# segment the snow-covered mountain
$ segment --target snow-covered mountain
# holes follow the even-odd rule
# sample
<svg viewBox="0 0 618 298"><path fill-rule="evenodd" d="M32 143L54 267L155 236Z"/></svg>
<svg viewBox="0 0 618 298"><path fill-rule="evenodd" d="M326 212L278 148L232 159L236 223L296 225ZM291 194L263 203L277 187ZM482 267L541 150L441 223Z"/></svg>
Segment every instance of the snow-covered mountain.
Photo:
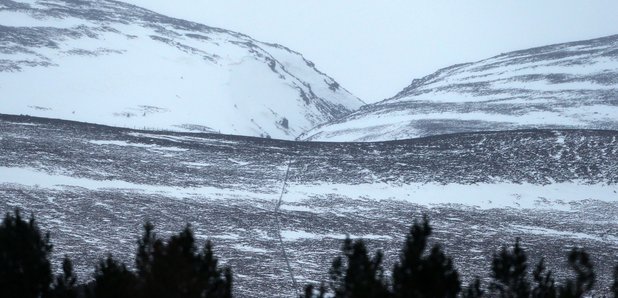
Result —
<svg viewBox="0 0 618 298"><path fill-rule="evenodd" d="M188 131L202 131L290 139L315 126L342 116L361 106L363 102L351 94L330 77L316 69L313 63L304 59L300 54L280 45L260 42L242 34L161 15L126 3L103 0L0 0L0 113L30 115L73 120L125 127Z"/></svg>
<svg viewBox="0 0 618 298"><path fill-rule="evenodd" d="M394 97L375 104L367 105L345 117L320 126L303 135L302 139L318 141L376 141L402 139L457 132L488 131L534 128L573 128L618 129L618 35L590 40L546 46L502 54L482 61L451 66L417 80Z"/></svg>

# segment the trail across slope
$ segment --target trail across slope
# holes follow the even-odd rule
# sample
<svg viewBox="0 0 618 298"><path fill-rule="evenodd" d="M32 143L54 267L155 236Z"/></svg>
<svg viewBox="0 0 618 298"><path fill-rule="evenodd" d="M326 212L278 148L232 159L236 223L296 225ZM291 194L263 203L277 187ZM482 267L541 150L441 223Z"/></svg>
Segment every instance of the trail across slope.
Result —
<svg viewBox="0 0 618 298"><path fill-rule="evenodd" d="M282 182L282 186L278 201L277 201L274 212L275 212L276 226L278 237L279 242L284 260L286 264L295 293L295 297L299 295L299 288L292 268L290 262L288 255L285 248L281 233L281 229L280 208L283 201L283 197L286 191L286 186L288 181L290 168L291 168L292 160L291 156L288 160L287 164L284 178Z"/></svg>

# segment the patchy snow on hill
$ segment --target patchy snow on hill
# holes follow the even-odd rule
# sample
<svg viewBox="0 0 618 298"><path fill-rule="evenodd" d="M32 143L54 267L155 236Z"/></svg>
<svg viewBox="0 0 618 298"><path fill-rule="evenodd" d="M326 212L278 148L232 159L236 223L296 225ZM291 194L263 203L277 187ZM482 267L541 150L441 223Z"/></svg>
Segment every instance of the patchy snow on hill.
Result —
<svg viewBox="0 0 618 298"><path fill-rule="evenodd" d="M597 266L600 287L610 284L614 264L602 261L615 257L618 250L618 131L600 130L536 130L464 133L388 142L357 143L298 142L225 135L138 131L74 122L0 114L0 213L19 208L26 214L34 213L42 229L52 233L54 268L59 269L63 254L71 256L81 281L92 277L93 262L111 252L128 265L134 262L135 244L147 219L155 224L159 235L166 237L191 223L198 241L212 240L223 264L231 266L234 273L234 292L237 297L293 296L302 285L328 280L327 269L346 235L365 239L372 251L383 249L385 268L390 268L399 255L402 241L411 224L425 214L430 217L434 231L432 239L443 245L463 278L488 277L492 253L520 236L531 258L547 257L558 272L568 269L564 253L573 247L586 247ZM296 288L290 277L292 273L300 286Z"/></svg>
<svg viewBox="0 0 618 298"><path fill-rule="evenodd" d="M365 106L347 116L322 125L304 134L301 138L316 141L382 141L461 132L486 131L538 128L569 128L618 129L618 35L603 38L542 47L508 53L477 62L451 66L417 80L391 99Z"/></svg>

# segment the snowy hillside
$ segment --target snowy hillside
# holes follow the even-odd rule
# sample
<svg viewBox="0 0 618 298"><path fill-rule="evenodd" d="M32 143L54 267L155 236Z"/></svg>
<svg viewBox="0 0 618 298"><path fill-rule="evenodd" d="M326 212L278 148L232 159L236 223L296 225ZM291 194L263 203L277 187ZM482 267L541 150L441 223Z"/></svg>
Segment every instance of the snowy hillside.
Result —
<svg viewBox="0 0 618 298"><path fill-rule="evenodd" d="M73 120L125 127L188 131L202 131L290 139L319 124L346 114L364 104L331 78L319 71L299 54L279 45L263 43L242 34L168 17L125 3L102 0L0 0L0 113L29 115Z"/></svg>
<svg viewBox="0 0 618 298"><path fill-rule="evenodd" d="M338 119L307 132L302 138L317 141L373 141L403 139L424 136L460 132L538 128L573 128L618 129L618 35L597 39L554 45L512 52L477 62L457 65L442 69L421 79L414 80L411 85L392 98L366 106L342 119Z"/></svg>
<svg viewBox="0 0 618 298"><path fill-rule="evenodd" d="M293 287L292 276L301 284L328 280L327 271L346 234L367 239L371 250L382 249L385 253L385 268L391 268L409 225L424 213L429 215L435 229L435 239L442 243L466 281L477 275L486 276L494 251L520 237L534 261L543 255L548 257L550 267L566 273L564 254L573 246L584 247L591 252L601 288L610 283L613 261L618 251L618 131L586 130L534 130L453 134L383 143L338 143L296 142L234 136L144 131L0 114L0 214L20 207L26 215L33 211L43 228L51 231L56 269L65 253L72 258L82 281L91 278L94 262L109 253L131 265L143 221L151 219L164 237L191 222L199 241L212 239L218 256L234 271L234 297L294 297L302 289Z"/></svg>

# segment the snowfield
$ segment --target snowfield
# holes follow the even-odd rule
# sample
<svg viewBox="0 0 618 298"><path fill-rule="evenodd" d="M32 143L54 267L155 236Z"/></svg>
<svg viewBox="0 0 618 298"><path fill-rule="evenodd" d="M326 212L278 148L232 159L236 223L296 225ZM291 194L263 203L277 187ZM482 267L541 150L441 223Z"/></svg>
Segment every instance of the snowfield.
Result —
<svg viewBox="0 0 618 298"><path fill-rule="evenodd" d="M128 4L111 1L18 1L0 1L0 113L29 115L72 120L131 128L182 131L197 131L291 139L317 125L344 115L360 107L363 103L297 53L280 45L263 43L242 34L191 22L171 18Z"/></svg>

